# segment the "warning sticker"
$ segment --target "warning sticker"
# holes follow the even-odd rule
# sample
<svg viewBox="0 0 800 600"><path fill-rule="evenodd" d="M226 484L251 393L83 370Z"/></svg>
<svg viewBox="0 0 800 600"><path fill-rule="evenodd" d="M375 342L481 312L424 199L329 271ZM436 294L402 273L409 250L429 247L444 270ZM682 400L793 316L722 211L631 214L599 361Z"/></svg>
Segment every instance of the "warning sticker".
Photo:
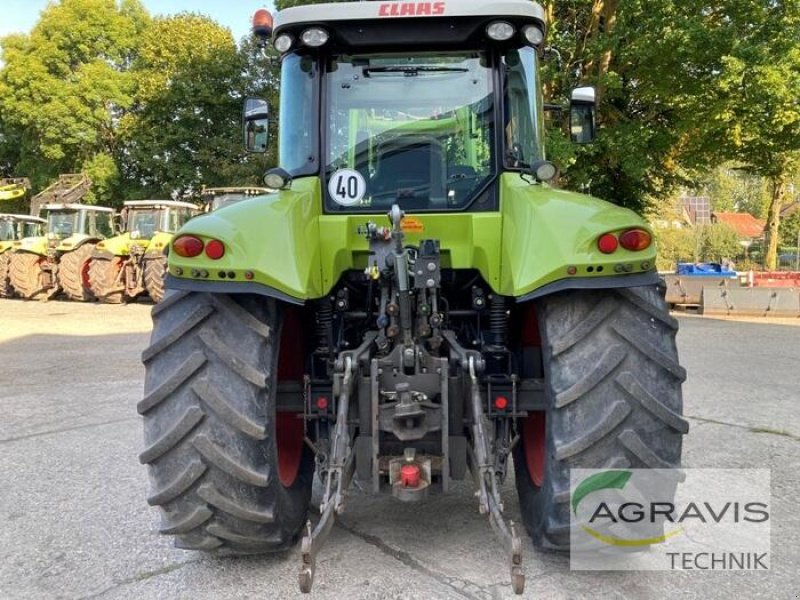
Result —
<svg viewBox="0 0 800 600"><path fill-rule="evenodd" d="M405 217L401 222L401 228L403 232L408 233L420 233L424 232L424 224L418 219L414 217Z"/></svg>

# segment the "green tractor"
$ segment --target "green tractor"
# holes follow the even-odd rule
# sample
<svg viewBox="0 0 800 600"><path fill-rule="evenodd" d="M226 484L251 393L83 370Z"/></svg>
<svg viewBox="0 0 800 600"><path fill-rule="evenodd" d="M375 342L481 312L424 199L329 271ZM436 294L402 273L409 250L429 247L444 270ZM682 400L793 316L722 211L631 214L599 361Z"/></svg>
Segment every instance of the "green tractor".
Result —
<svg viewBox="0 0 800 600"><path fill-rule="evenodd" d="M12 214L0 214L0 298L13 296L13 290L10 279L10 260L14 242L24 238L42 236L46 221L38 217Z"/></svg>
<svg viewBox="0 0 800 600"><path fill-rule="evenodd" d="M256 12L253 31L281 53L279 165L264 176L267 187L278 191L240 202L189 221L171 242L165 300L153 310L152 344L144 351L145 389L137 410L143 415L145 448L139 459L148 466L152 492L148 501L162 510L162 529L179 547L226 554L283 551L301 537L300 588L311 590L317 556L337 516L345 509L347 488L355 477L366 491L391 494L401 502L419 502L473 475L480 512L486 515L506 553L514 591L524 587L520 532L504 513L499 487L513 469L524 527L538 546L564 550L570 547L570 469L586 467L670 468L679 466L683 433L681 385L685 377L674 342L678 323L668 313L657 271L652 230L638 214L598 199L552 187L555 167L545 159L539 66L546 30L544 9L530 0L434 2L354 2L286 8L273 18L265 11ZM569 111L573 140L586 143L594 137L594 89L575 89ZM267 106L263 100L245 101L244 138L250 151L266 150ZM323 482L319 517L313 524L308 517L314 476Z"/></svg>
<svg viewBox="0 0 800 600"><path fill-rule="evenodd" d="M13 252L10 258L10 281L17 295L27 299L43 297L51 298L62 291L69 299L84 301L93 300L88 280L89 261L98 242L114 234L114 209L74 203L57 203L44 205L46 220L46 235L27 237L13 243Z"/></svg>
<svg viewBox="0 0 800 600"><path fill-rule="evenodd" d="M196 205L185 202L160 200L125 201L123 212L123 233L115 237L99 242L92 253L88 274L91 291L98 300L107 303L119 303L133 299L146 292L157 302L163 297L163 283L166 261L166 255L172 235L191 218L200 213Z"/></svg>

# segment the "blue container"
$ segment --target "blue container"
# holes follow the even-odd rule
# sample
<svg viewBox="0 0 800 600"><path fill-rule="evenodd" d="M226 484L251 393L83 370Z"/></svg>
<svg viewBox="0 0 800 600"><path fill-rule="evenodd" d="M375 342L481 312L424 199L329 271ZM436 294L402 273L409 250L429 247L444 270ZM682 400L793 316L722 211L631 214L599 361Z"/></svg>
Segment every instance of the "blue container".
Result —
<svg viewBox="0 0 800 600"><path fill-rule="evenodd" d="M711 276L734 277L738 276L736 272L724 267L718 263L678 263L677 268L677 274L687 276Z"/></svg>

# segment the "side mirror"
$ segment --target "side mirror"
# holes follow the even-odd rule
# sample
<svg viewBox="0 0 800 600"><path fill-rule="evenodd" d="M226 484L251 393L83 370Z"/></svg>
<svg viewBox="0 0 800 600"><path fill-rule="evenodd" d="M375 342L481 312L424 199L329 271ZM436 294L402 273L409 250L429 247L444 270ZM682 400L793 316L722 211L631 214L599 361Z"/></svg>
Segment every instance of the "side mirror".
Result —
<svg viewBox="0 0 800 600"><path fill-rule="evenodd" d="M269 124L268 113L269 111L267 101L259 98L246 98L244 106L243 120L244 140L245 147L248 152L257 153L266 153L268 145L268 128Z"/></svg>
<svg viewBox="0 0 800 600"><path fill-rule="evenodd" d="M593 142L596 136L596 95L594 87L581 87L573 90L571 98L570 109L570 133L572 142L580 144L587 144Z"/></svg>

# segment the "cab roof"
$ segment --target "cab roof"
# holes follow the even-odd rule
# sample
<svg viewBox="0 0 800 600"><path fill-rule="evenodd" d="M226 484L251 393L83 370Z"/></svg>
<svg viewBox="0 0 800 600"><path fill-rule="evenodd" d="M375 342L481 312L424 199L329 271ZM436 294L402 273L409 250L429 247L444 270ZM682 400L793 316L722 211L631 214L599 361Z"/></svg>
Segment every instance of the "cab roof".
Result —
<svg viewBox="0 0 800 600"><path fill-rule="evenodd" d="M453 47L479 49L491 44L485 34L486 25L494 21L508 21L519 30L526 25L534 24L546 33L546 18L544 9L538 4L529 0L446 0L440 1L393 0L381 1L330 3L294 7L281 10L275 16L274 39L286 32L298 41L304 29L314 25L327 28L332 38L322 49L327 51L392 49L396 48L433 49ZM519 35L505 45L522 45Z"/></svg>
<svg viewBox="0 0 800 600"><path fill-rule="evenodd" d="M115 212L114 209L106 207L74 203L51 203L44 206L44 210L89 210L99 212L106 212L111 213Z"/></svg>
<svg viewBox="0 0 800 600"><path fill-rule="evenodd" d="M128 201L124 202L124 206L132 208L141 207L161 207L182 208L186 208L194 210L199 210L197 206L194 204L186 202L169 200L139 200L137 201Z"/></svg>
<svg viewBox="0 0 800 600"><path fill-rule="evenodd" d="M0 220L10 220L27 222L46 223L46 220L38 217L27 215L10 214L0 213Z"/></svg>
<svg viewBox="0 0 800 600"><path fill-rule="evenodd" d="M247 195L260 195L267 194L273 191L267 188L251 186L235 186L231 187L213 187L203 188L200 195L217 195L235 193L243 193Z"/></svg>

